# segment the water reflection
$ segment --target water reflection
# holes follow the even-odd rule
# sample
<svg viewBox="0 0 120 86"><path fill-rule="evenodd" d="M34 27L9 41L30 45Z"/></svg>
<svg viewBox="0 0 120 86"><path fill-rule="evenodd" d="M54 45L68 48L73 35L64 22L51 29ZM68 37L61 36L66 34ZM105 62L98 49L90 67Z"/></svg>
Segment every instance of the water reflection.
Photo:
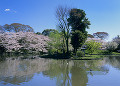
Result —
<svg viewBox="0 0 120 86"><path fill-rule="evenodd" d="M27 82L31 80L35 73L38 73L44 71L48 69L47 66L47 65L49 62L49 60L42 59L30 60L22 60L17 59L13 60L10 60L4 61L0 63L0 80L5 82L5 84L8 83L14 84L18 85L23 82Z"/></svg>
<svg viewBox="0 0 120 86"><path fill-rule="evenodd" d="M43 79L47 77L50 77L48 78L57 84L55 86L87 86L89 82L89 76L104 75L106 75L110 70L108 65L112 65L114 67L118 69L120 69L120 58L115 58L115 57L113 58L106 58L103 60L94 60L90 61L70 60L60 60L42 59L43 58L28 60L30 59L21 60L17 59L13 60L8 60L1 62L0 63L0 86L1 84L4 86L9 86L9 84L12 84L14 86L19 85L26 86L26 84L34 83L31 80L38 81L38 83L43 83L44 86L46 85L39 79L34 77L36 73L38 77ZM46 83L51 83L51 82L46 80ZM25 82L27 83L22 83ZM51 85L53 86L55 85Z"/></svg>
<svg viewBox="0 0 120 86"><path fill-rule="evenodd" d="M72 82L72 86L86 86L86 85L88 81L87 72L86 74L86 69L85 62L78 62L74 61L74 65L72 67L71 72Z"/></svg>
<svg viewBox="0 0 120 86"><path fill-rule="evenodd" d="M107 63L115 68L116 68L120 70L120 57L108 57L110 58L105 58L106 63Z"/></svg>
<svg viewBox="0 0 120 86"><path fill-rule="evenodd" d="M107 70L103 67L104 63L104 61L103 60L95 61L76 61L60 60L62 61L57 61L52 63L49 67L49 70L43 72L44 75L52 78L56 78L57 80L57 86L72 86L70 85L75 86L86 86L88 82L88 80L87 73L88 75L90 70L90 74L94 75L93 71L94 72L97 71L97 72L99 71L98 75L100 72L103 73L105 72L106 74L109 70L107 68Z"/></svg>

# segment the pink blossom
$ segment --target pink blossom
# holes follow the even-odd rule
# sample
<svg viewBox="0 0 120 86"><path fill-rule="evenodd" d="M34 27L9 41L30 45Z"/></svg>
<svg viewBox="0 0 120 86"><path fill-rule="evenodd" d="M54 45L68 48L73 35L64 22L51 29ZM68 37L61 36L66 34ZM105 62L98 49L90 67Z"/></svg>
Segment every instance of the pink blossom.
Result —
<svg viewBox="0 0 120 86"><path fill-rule="evenodd" d="M23 48L23 49L27 49L29 51L35 50L37 52L42 52L40 51L44 52L47 52L46 45L47 47L47 41L49 41L49 38L47 36L39 35L36 34L32 32L19 32L15 33L11 32L4 32L6 33L1 33L0 36L0 45L4 46L7 50L7 52L11 52L18 51Z"/></svg>

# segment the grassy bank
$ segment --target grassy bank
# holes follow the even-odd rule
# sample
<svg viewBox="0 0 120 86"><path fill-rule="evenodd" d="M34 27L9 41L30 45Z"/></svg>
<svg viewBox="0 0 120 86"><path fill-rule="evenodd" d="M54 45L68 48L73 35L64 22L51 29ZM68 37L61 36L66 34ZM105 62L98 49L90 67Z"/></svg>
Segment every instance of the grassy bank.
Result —
<svg viewBox="0 0 120 86"><path fill-rule="evenodd" d="M82 57L77 57L75 56L71 57L71 59L76 60L96 60L101 59L105 57L105 55L86 55Z"/></svg>
<svg viewBox="0 0 120 86"><path fill-rule="evenodd" d="M96 60L101 59L105 57L120 57L120 53L116 52L110 52L102 50L98 50L100 51L97 51L92 54L85 54L85 55L81 57L75 56L71 57L71 59L78 60Z"/></svg>
<svg viewBox="0 0 120 86"><path fill-rule="evenodd" d="M62 54L64 53L49 54L44 54L46 53L42 54L38 54L34 53L28 54L23 54L9 53L4 53L1 57L0 55L0 60L5 60L7 58L12 58L10 59L14 58L27 59L43 58L56 59L64 59L79 60L96 60L101 59L105 57L117 57L115 56L120 57L120 53L116 52L109 52L102 50L100 50L93 53L94 54L89 54L86 52L85 56L83 53L83 56L79 55L81 56L77 56L72 53L66 54L67 53Z"/></svg>

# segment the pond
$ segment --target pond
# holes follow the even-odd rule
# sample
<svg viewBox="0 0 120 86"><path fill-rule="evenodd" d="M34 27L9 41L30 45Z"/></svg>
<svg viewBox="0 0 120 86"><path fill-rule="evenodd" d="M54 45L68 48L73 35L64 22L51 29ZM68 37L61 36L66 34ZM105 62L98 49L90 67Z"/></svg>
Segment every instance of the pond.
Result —
<svg viewBox="0 0 120 86"><path fill-rule="evenodd" d="M118 57L108 57L101 60L61 60L45 59L41 58L33 59L9 59L5 61L0 62L0 86L119 86L120 84L120 58Z"/></svg>

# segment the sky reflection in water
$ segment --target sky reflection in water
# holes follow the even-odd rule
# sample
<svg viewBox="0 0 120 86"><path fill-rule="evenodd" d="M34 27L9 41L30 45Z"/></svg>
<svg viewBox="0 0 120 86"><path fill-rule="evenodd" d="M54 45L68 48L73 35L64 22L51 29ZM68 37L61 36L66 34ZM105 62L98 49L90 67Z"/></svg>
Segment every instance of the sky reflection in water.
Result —
<svg viewBox="0 0 120 86"><path fill-rule="evenodd" d="M27 59L21 60L17 59L13 60L8 60L1 62L0 63L0 86L116 86L120 85L120 81L119 83L120 77L120 58L118 57L111 57L109 58L105 58L102 60L93 60L89 61L85 60L60 60L42 59L43 58L37 59Z"/></svg>

